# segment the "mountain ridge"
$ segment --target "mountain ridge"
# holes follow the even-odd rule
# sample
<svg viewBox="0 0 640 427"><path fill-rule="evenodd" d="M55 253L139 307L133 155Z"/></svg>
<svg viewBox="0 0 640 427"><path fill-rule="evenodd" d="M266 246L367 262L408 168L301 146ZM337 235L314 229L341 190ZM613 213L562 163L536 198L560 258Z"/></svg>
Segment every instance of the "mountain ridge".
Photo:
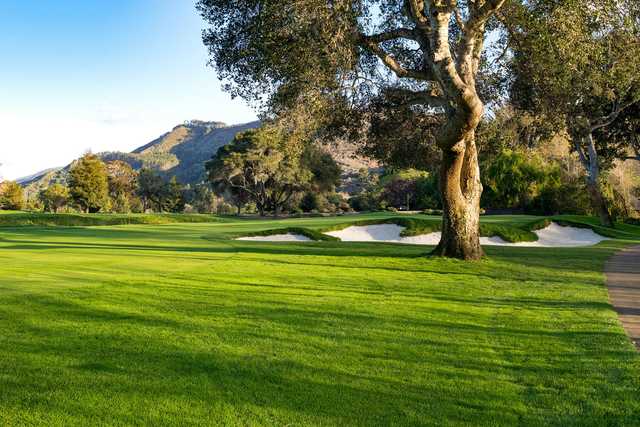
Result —
<svg viewBox="0 0 640 427"><path fill-rule="evenodd" d="M220 147L229 143L237 133L258 127L261 121L255 121L231 125L215 121L190 120L178 125L169 131L149 142L129 152L111 151L96 153L103 161L123 160L137 170L145 167L153 169L168 177L175 176L181 182L185 184L193 184L203 181L206 176L204 165L216 152ZM73 162L63 167L47 169L25 177L15 180L24 187L27 198L35 195L42 189L54 183L66 183L67 175Z"/></svg>

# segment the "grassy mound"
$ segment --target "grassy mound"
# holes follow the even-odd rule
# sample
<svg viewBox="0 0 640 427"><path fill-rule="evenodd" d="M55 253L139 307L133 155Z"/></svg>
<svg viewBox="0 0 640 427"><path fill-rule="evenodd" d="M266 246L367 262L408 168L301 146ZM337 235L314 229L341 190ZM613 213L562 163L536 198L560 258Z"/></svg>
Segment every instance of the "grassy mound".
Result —
<svg viewBox="0 0 640 427"><path fill-rule="evenodd" d="M499 237L505 241L512 243L523 242L533 242L539 240L536 234L529 230L523 229L518 227L486 223L480 223L480 235L484 237Z"/></svg>
<svg viewBox="0 0 640 427"><path fill-rule="evenodd" d="M362 226L382 224L395 224L406 228L401 233L402 237L416 236L441 231L441 224L440 220L430 220L408 217L389 217L391 218L363 220L347 223L342 223L333 225L319 230L323 232L336 231L344 229L350 226ZM481 236L486 237L492 237L497 236L508 242L522 242L537 241L537 236L529 230L503 224L481 223L480 230Z"/></svg>
<svg viewBox="0 0 640 427"><path fill-rule="evenodd" d="M395 224L406 228L401 232L401 236L405 237L414 236L440 231L440 221L418 219L418 218L396 216L396 217L370 219L334 224L330 226L324 227L319 230L323 233L342 230L351 226L362 226L386 224Z"/></svg>
<svg viewBox="0 0 640 427"><path fill-rule="evenodd" d="M295 234L304 236L312 240L317 241L339 241L339 239L322 233L316 230L311 229L302 227L288 227L284 228L281 228L257 231L243 235L239 237L248 237L269 236L281 234Z"/></svg>
<svg viewBox="0 0 640 427"><path fill-rule="evenodd" d="M540 227L535 229L543 228L551 222L554 222L562 226L570 226L578 228L584 228L593 230L596 234L615 239L623 239L630 240L637 239L640 234L640 226L620 222L614 224L613 228L602 226L597 218L593 217L580 216L576 215L560 215L545 219L546 222L538 221L528 225L531 227Z"/></svg>
<svg viewBox="0 0 640 427"><path fill-rule="evenodd" d="M0 227L41 226L64 226L68 227L79 226L106 226L136 224L160 224L183 223L197 223L216 222L223 221L223 219L212 215L192 214L65 214L43 213L13 212L5 212L0 217Z"/></svg>

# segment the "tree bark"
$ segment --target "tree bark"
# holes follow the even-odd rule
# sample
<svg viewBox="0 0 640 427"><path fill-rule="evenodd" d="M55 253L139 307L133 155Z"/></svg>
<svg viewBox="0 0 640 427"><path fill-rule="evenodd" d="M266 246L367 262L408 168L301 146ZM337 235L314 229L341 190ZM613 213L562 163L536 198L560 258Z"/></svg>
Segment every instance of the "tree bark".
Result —
<svg viewBox="0 0 640 427"><path fill-rule="evenodd" d="M602 226L613 227L613 221L608 206L607 202L601 191L599 180L600 174L600 168L598 155L592 133L589 133L584 140L587 151L586 156L581 145L576 144L576 148L578 152L581 162L585 168L587 173L586 182L593 208L599 217Z"/></svg>
<svg viewBox="0 0 640 427"><path fill-rule="evenodd" d="M600 219L601 225L608 227L613 227L613 221L605 199L602 193L598 182L592 181L590 177L587 180L587 188L589 192L593 208L595 209Z"/></svg>
<svg viewBox="0 0 640 427"><path fill-rule="evenodd" d="M477 260L483 257L483 253L479 238L480 197L482 192L482 186L480 179L478 159L474 131L469 131L465 136L467 141L463 144L458 144L450 149L444 149L440 175L440 187L443 203L442 235L439 244L433 251L433 255L457 258L467 260Z"/></svg>

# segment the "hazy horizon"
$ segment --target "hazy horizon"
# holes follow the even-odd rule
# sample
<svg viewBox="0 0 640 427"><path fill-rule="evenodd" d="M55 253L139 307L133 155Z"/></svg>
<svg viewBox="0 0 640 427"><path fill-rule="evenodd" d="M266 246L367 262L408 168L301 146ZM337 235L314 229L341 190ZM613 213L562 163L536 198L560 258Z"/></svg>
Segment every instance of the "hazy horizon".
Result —
<svg viewBox="0 0 640 427"><path fill-rule="evenodd" d="M206 66L208 54L200 39L203 23L195 10L194 3L163 0L68 1L61 4L7 0L0 18L0 51L6 65L0 69L0 126L2 130L0 141L0 178L16 179L53 167L63 166L86 151L130 151L156 138L187 120L221 121L231 125L256 120L256 114L240 99L233 100L222 91L214 70Z"/></svg>

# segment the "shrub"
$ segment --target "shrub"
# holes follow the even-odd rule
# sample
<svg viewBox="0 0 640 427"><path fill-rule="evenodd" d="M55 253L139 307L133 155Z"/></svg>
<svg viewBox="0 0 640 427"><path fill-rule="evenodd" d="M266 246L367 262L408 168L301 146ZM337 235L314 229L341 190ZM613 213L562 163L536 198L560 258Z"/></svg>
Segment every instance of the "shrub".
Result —
<svg viewBox="0 0 640 427"><path fill-rule="evenodd" d="M326 210L328 204L326 198L320 194L312 192L305 193L300 202L300 208L305 212L318 211L322 211Z"/></svg>
<svg viewBox="0 0 640 427"><path fill-rule="evenodd" d="M374 193L370 192L364 192L350 198L348 202L350 206L353 210L361 212L364 211L373 211L378 209L380 205L378 198Z"/></svg>
<svg viewBox="0 0 640 427"><path fill-rule="evenodd" d="M217 205L217 214L220 215L234 215L236 212L236 208L230 204L225 202L224 202Z"/></svg>
<svg viewBox="0 0 640 427"><path fill-rule="evenodd" d="M488 161L483 162L482 166L483 170L482 175L484 190L482 197L483 206L494 209L516 209L531 213L545 215L564 213L583 214L588 212L590 204L587 193L584 189L584 181L568 174L556 163L546 161L537 154L516 151L505 149Z"/></svg>
<svg viewBox="0 0 640 427"><path fill-rule="evenodd" d="M625 218L624 221L625 224L640 226L640 218Z"/></svg>

